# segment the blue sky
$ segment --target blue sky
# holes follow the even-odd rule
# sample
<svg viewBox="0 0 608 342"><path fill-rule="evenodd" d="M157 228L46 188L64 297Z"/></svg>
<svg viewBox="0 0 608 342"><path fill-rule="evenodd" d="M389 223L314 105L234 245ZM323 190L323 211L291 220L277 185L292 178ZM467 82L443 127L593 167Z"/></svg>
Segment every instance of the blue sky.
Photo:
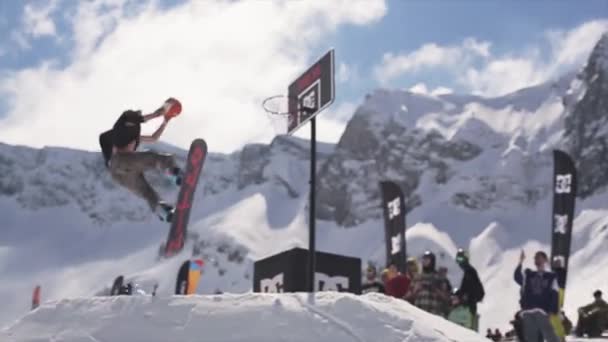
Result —
<svg viewBox="0 0 608 342"><path fill-rule="evenodd" d="M287 2L286 7L269 1L187 1L103 0L89 3L64 0L0 1L0 93L0 136L4 133L7 142L36 145L59 144L94 149L96 141L85 136L86 144L67 142L59 134L47 135L33 143L23 136L28 130L23 116L32 114L43 129L50 105L61 116L67 111L99 111L88 126L78 127L91 135L112 120L119 107L153 106L165 92L181 94L199 109L214 108L215 112L239 112L237 119L248 118L238 130L241 139L218 136L222 151L232 151L247 142L269 139L274 133L266 127L251 128L264 114L259 113L259 99L285 89L293 78L330 47L336 48L337 74L337 101L324 115L326 131L321 135L328 141L336 140L347 119L366 94L379 87L400 88L427 93L454 92L496 96L558 76L563 71L580 67L601 32L608 30L608 0L560 1L371 0L335 2ZM209 134L235 128L234 118L226 119L229 114L196 119L196 124L213 127ZM57 96L75 96L75 92L90 101L65 108L54 108ZM139 51L152 51L160 46L168 46L175 51L175 61L162 53L142 58ZM188 142L183 134L169 133L168 139L183 147ZM107 94L108 114L93 102L99 100L99 94ZM203 103L193 89L217 94ZM134 73L138 86L123 82L123 75ZM180 68L180 78L166 75L165 68ZM161 85L154 81L160 75L170 78ZM184 120L182 129L189 129L195 122ZM184 63L191 63L191 74Z"/></svg>
<svg viewBox="0 0 608 342"><path fill-rule="evenodd" d="M428 43L433 42L439 45L458 45L464 38L471 37L492 43L492 53L499 55L517 55L532 47L543 49L544 58L549 59L549 49L545 33L553 30L570 31L590 21L608 18L608 0L572 1L500 1L460 0L452 1L424 0L400 1L388 1L388 10L386 16L376 24L365 26L343 26L332 38L332 43L339 52L340 59L357 67L361 75L365 75L364 80L351 87L345 86L351 91L344 93L345 97L356 97L370 89L370 84L379 85L370 75L373 68L386 52L404 52L413 51ZM459 92L467 92L471 90L456 83L450 75L434 70L425 70L425 72L405 74L390 82L389 86L397 88L407 88L421 82L425 83L430 87L449 87Z"/></svg>

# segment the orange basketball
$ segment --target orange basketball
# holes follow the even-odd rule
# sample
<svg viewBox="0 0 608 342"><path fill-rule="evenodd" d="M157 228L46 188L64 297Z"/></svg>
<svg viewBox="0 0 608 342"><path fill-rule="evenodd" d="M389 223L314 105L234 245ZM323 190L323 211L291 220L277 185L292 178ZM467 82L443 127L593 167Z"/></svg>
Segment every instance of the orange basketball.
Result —
<svg viewBox="0 0 608 342"><path fill-rule="evenodd" d="M180 114L182 110L182 106L180 102L173 98L171 98L166 101L165 102L164 106L163 106L165 110L165 117L170 118L172 118Z"/></svg>

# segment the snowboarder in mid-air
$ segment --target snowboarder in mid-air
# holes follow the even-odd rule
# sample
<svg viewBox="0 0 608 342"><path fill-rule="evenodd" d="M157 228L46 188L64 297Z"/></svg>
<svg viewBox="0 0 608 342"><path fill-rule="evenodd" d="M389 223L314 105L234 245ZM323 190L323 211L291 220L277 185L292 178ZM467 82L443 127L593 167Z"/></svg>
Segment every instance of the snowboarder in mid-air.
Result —
<svg viewBox="0 0 608 342"><path fill-rule="evenodd" d="M169 121L181 112L181 104L177 100L170 98L158 109L150 114L142 115L141 111L128 110L122 113L112 128L98 136L106 166L115 182L126 188L147 202L152 212L156 213L162 221L171 222L174 211L174 206L162 201L157 193L150 185L143 175L145 171L156 169L164 172L167 176L172 178L177 186L181 185L182 171L177 165L172 155L149 151L136 152L140 142L153 142L158 141ZM161 116L165 118L159 128L151 135L141 135L141 124Z"/></svg>

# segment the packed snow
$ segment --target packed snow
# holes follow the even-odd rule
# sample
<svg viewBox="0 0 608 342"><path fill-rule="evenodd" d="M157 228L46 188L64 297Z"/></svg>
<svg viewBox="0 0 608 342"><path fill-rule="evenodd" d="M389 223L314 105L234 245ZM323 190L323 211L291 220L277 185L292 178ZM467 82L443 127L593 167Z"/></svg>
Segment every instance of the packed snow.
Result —
<svg viewBox="0 0 608 342"><path fill-rule="evenodd" d="M0 336L11 342L28 342L50 340L58 342L99 341L170 341L175 342L200 340L217 342L232 341L269 342L278 341L330 341L334 342L393 341L455 341L462 342L489 341L483 337L471 331L422 311L405 302L377 294L361 296L334 292L326 292L313 295L299 293L293 294L253 294L202 296L175 296L171 297L129 296L67 299L47 303L2 331Z"/></svg>

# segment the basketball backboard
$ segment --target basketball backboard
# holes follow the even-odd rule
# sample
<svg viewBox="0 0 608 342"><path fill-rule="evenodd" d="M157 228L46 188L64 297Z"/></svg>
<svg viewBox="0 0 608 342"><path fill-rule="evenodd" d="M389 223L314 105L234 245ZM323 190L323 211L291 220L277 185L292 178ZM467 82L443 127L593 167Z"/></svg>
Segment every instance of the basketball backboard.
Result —
<svg viewBox="0 0 608 342"><path fill-rule="evenodd" d="M293 82L289 85L288 92L288 115L287 130L288 134L292 134L299 128L327 107L333 103L335 96L334 71L334 50L331 49L305 72Z"/></svg>

